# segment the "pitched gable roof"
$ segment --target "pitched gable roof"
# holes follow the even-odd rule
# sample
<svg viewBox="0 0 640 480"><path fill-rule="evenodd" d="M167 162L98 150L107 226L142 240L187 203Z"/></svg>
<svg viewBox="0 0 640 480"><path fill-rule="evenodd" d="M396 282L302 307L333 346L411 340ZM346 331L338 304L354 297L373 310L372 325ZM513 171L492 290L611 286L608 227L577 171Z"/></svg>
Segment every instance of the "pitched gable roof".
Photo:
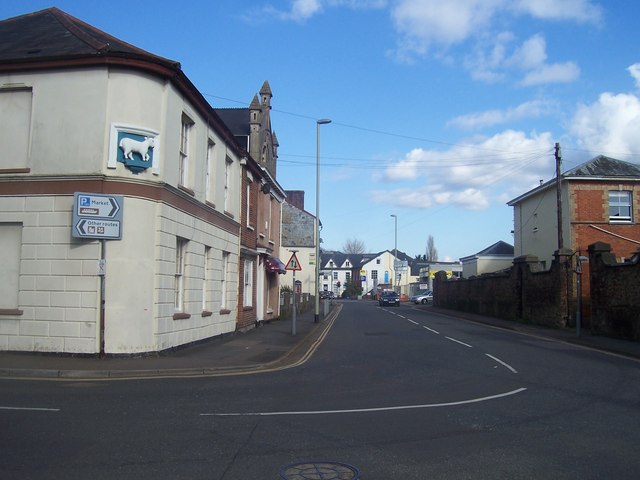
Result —
<svg viewBox="0 0 640 480"><path fill-rule="evenodd" d="M512 258L514 255L514 246L511 245L503 241L499 241L475 254L460 258L460 261L463 262L471 260L482 257L489 257L487 256L496 257L507 257Z"/></svg>
<svg viewBox="0 0 640 480"><path fill-rule="evenodd" d="M206 120L226 141L231 150L240 156L247 155L245 151L199 90L193 84L182 70L179 62L167 59L134 46L96 28L56 8L52 7L39 11L0 21L0 72L11 72L29 70L43 70L116 65L126 68L142 70L169 80L200 112Z"/></svg>
<svg viewBox="0 0 640 480"><path fill-rule="evenodd" d="M52 59L92 58L108 56L118 56L123 58L142 59L175 69L180 67L179 63L153 54L130 44L108 34L56 8L52 7L44 10L0 21L0 62L16 62L25 64L36 63Z"/></svg>
<svg viewBox="0 0 640 480"><path fill-rule="evenodd" d="M640 179L640 165L629 163L601 155L566 172L562 175L564 178L573 177L598 177L607 178L618 177L635 178Z"/></svg>
<svg viewBox="0 0 640 480"><path fill-rule="evenodd" d="M592 180L621 179L637 180L640 181L640 165L634 164L609 157L600 155L576 167L561 174L562 180L580 179L583 180L587 179ZM507 205L514 206L532 195L550 188L555 187L556 183L555 178L538 186L507 202Z"/></svg>

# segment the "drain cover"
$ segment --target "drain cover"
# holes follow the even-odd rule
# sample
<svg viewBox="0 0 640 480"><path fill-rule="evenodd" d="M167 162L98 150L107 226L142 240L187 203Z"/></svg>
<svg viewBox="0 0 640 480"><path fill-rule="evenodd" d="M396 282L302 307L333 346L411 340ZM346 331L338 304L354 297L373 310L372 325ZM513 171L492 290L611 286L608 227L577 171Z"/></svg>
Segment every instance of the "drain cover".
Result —
<svg viewBox="0 0 640 480"><path fill-rule="evenodd" d="M330 462L305 462L287 466L282 469L280 473L282 479L287 480L358 480L360 473L357 468L346 464Z"/></svg>

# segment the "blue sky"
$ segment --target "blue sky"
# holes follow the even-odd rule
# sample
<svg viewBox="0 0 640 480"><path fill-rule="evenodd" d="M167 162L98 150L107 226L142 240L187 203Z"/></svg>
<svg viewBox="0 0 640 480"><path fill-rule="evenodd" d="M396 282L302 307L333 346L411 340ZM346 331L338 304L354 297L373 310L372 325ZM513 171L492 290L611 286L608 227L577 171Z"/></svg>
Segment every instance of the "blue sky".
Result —
<svg viewBox="0 0 640 480"><path fill-rule="evenodd" d="M267 79L274 93L272 122L280 144L277 180L285 189L306 191L306 210L315 213L316 119L329 117L334 122L321 127L320 215L323 225L323 248L341 250L347 238L362 240L370 253L394 248L394 218L397 214L397 247L411 256L425 253L428 236L433 236L440 260L456 260L502 240L512 244L513 214L506 202L554 176L554 143L561 143L564 171L601 154L636 163L640 163L640 2L583 0L221 0L176 3L163 0L94 2L85 0L24 0L0 4L0 17L5 18L55 6L119 38L154 53L180 62L185 73L215 107L245 107Z"/></svg>

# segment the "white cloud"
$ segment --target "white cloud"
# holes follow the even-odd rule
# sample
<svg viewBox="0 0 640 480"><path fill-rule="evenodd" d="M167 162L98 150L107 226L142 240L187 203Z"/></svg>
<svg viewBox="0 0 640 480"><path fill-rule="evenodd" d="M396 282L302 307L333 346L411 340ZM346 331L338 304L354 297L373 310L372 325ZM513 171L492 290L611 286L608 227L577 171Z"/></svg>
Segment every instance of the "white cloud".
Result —
<svg viewBox="0 0 640 480"><path fill-rule="evenodd" d="M284 10L278 9L270 5L263 8L264 12L282 21L292 21L302 23L316 15L323 13L326 7L344 7L354 9L377 9L386 7L387 0L291 0L289 10Z"/></svg>
<svg viewBox="0 0 640 480"><path fill-rule="evenodd" d="M570 21L582 23L586 22L599 23L602 16L601 8L589 0L524 0L432 0L398 0L391 9L391 16L399 37L397 52L397 58L406 58L415 55L421 56L426 54L433 45L446 48L474 38L497 38L501 34L495 31L497 25L509 24L515 17L526 16L547 21Z"/></svg>
<svg viewBox="0 0 640 480"><path fill-rule="evenodd" d="M502 110L490 110L483 112L469 114L457 117L448 122L448 125L466 129L474 129L517 121L523 119L539 117L551 113L552 109L550 102L543 100L532 100L521 104L513 108Z"/></svg>
<svg viewBox="0 0 640 480"><path fill-rule="evenodd" d="M546 41L543 35L537 34L524 41L520 46L513 49L512 54L508 54L513 35L504 33L493 40L493 45L477 45L473 57L467 58L466 65L474 79L489 82L494 82L506 78L510 75L522 76L519 84L523 86L533 86L554 83L569 83L574 81L580 76L580 69L574 62L554 63L547 63ZM492 49L490 54L485 54L481 48Z"/></svg>
<svg viewBox="0 0 640 480"><path fill-rule="evenodd" d="M526 73L521 83L524 86L531 86L554 83L570 83L578 79L580 75L580 68L573 62L566 62L564 63L558 63L547 65L542 65L539 67Z"/></svg>
<svg viewBox="0 0 640 480"><path fill-rule="evenodd" d="M482 137L463 145L456 145L445 151L433 151L417 148L408 153L404 159L390 166L383 177L385 181L412 182L412 187L402 187L394 190L376 191L372 193L372 200L400 206L408 206L418 208L428 208L435 205L452 204L468 209L474 210L487 208L503 191L516 187L525 190L544 176L548 176L553 160L552 152L553 144L551 133L526 135L522 132L508 130L490 137Z"/></svg>
<svg viewBox="0 0 640 480"><path fill-rule="evenodd" d="M602 18L602 8L589 0L563 0L561 3L556 0L517 0L512 5L513 9L540 19L549 20L569 20L584 23L599 23Z"/></svg>
<svg viewBox="0 0 640 480"><path fill-rule="evenodd" d="M596 102L588 105L580 105L577 109L572 121L571 133L575 135L580 146L595 153L621 157L628 154L637 154L640 150L640 103L640 99L634 94L624 94L602 93Z"/></svg>
<svg viewBox="0 0 640 480"><path fill-rule="evenodd" d="M634 79L636 84L636 88L640 89L640 63L636 63L632 65L627 69L631 75Z"/></svg>

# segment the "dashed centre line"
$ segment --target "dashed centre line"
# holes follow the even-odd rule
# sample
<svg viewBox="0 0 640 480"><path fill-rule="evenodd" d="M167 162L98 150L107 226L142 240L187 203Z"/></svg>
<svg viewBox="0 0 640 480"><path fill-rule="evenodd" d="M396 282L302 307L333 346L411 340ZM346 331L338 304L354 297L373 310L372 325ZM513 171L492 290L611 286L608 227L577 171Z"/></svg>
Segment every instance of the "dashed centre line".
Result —
<svg viewBox="0 0 640 480"><path fill-rule="evenodd" d="M60 410L61 409L55 408L49 408L27 407L18 407L4 406L0 406L0 410L24 411L34 411L55 412L59 412Z"/></svg>
<svg viewBox="0 0 640 480"><path fill-rule="evenodd" d="M458 340L451 337L445 336L445 338L456 343L460 344L469 348L473 348L473 346Z"/></svg>

